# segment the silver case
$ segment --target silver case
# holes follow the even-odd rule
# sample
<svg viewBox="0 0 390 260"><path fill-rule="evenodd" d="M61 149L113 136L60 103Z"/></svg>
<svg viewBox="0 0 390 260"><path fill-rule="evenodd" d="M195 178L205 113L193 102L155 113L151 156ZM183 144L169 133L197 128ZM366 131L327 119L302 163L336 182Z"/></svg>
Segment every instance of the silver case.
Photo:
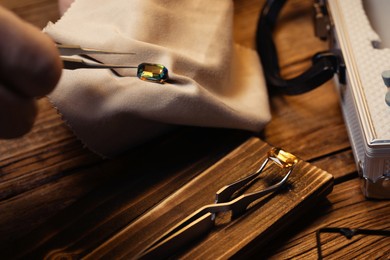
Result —
<svg viewBox="0 0 390 260"><path fill-rule="evenodd" d="M327 6L330 17L333 37L332 41L335 49L340 49L346 68L346 84L341 84L337 77L335 80L340 99L342 111L346 124L358 171L362 179L362 191L367 198L390 199L390 108L385 101L385 96L388 90L382 79L381 73L385 70L390 70L390 48L375 48L380 42L380 38L373 29L363 7L361 0L327 0Z"/></svg>

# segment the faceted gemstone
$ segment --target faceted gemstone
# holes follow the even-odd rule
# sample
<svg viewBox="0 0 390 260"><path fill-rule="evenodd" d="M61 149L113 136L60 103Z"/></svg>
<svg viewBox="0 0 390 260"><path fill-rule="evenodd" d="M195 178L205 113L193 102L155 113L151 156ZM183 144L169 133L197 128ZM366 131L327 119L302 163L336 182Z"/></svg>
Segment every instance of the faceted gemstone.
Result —
<svg viewBox="0 0 390 260"><path fill-rule="evenodd" d="M137 77L141 79L142 80L151 81L161 83L165 82L168 78L168 71L166 67L162 65L158 64L145 63L141 63L138 67L137 73Z"/></svg>
<svg viewBox="0 0 390 260"><path fill-rule="evenodd" d="M269 159L271 159L271 160L282 168L287 168L291 167L297 163L298 162L298 158L290 153L289 153L278 148L272 148L268 153Z"/></svg>

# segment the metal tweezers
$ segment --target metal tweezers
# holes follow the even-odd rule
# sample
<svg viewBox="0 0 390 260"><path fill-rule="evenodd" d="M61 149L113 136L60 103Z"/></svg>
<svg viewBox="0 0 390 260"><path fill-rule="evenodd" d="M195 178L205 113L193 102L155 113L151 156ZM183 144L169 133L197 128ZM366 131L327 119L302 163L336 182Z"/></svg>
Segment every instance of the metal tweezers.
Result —
<svg viewBox="0 0 390 260"><path fill-rule="evenodd" d="M153 259L167 257L171 255L185 244L209 231L215 225L216 213L232 211L232 218L236 217L243 213L251 203L266 195L279 189L286 183L295 165L298 161L297 157L278 148L272 148L268 154L268 156L257 171L235 182L225 186L217 191L214 204L210 204L202 207L187 217L146 247L140 254L135 257L137 259ZM289 169L283 178L277 183L262 190L249 193L243 194L233 199L232 198L236 193L246 187L262 173L267 164L270 160L283 168Z"/></svg>
<svg viewBox="0 0 390 260"><path fill-rule="evenodd" d="M116 52L100 50L87 48L82 48L76 45L72 45L56 44L59 51L61 58L63 62L64 69L73 70L83 68L106 68L110 69L121 68L136 68L139 66L129 65L103 64L95 62L89 62L85 60L80 58L70 57L68 56L79 55L104 54L114 54L131 55L135 55L135 53Z"/></svg>
<svg viewBox="0 0 390 260"><path fill-rule="evenodd" d="M142 80L159 83L165 83L169 78L168 73L168 69L164 65L151 63L142 63L136 66L132 65L102 64L90 57L90 61L72 56L77 55L87 56L93 54L106 54L135 55L135 53L127 52L118 52L108 51L86 48L82 48L76 45L71 45L57 44L58 49L62 60L64 69L74 70L83 68L84 69L111 69L115 74L119 76L119 74L112 69L126 68L137 69L137 77Z"/></svg>

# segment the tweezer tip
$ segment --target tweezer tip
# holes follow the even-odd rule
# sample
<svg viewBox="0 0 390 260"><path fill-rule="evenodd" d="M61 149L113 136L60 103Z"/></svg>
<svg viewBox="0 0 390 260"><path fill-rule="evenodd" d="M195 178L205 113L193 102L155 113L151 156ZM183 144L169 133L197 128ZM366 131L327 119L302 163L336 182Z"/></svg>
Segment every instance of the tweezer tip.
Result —
<svg viewBox="0 0 390 260"><path fill-rule="evenodd" d="M111 54L130 55L134 55L137 53L131 52L120 52L105 50L89 48L84 48L78 45L64 44L56 43L56 47L57 47L61 54L66 55L88 54Z"/></svg>

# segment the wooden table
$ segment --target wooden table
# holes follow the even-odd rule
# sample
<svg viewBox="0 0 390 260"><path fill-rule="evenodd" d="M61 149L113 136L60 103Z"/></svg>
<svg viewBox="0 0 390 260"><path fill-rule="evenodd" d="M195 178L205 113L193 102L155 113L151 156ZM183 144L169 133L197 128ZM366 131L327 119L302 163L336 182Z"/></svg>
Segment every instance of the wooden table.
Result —
<svg viewBox="0 0 390 260"><path fill-rule="evenodd" d="M23 138L0 141L0 254L8 259L23 255L29 259L49 256L79 258L89 254L113 239L131 222L137 219L182 186L211 167L234 149L240 149L255 137L244 131L184 127L132 150L114 159L104 160L85 148L62 121L47 99L43 98L39 102L40 111L33 130ZM299 96L270 96L273 119L258 137L272 145L281 147L308 162L334 175L335 184L332 193L271 240L268 244L250 250L256 257L273 259L296 258L317 259L315 233L319 228L328 226L390 230L390 201L367 200L363 197L350 145L333 83L329 82L315 90ZM289 77L296 75L309 66L311 57L314 52L327 49L327 44L314 37L311 21L311 1L295 0L290 2L282 13L275 37L279 52L283 75ZM259 11L264 1L246 0L235 0L234 34L236 42L254 49L254 36ZM12 10L26 20L42 28L49 20L54 21L59 17L56 0L0 0L1 4ZM379 237L359 238L360 239L331 256L340 259L374 257L376 252L390 259L390 241ZM325 246L329 253L337 247L337 243L328 242ZM117 258L114 250L104 255Z"/></svg>

